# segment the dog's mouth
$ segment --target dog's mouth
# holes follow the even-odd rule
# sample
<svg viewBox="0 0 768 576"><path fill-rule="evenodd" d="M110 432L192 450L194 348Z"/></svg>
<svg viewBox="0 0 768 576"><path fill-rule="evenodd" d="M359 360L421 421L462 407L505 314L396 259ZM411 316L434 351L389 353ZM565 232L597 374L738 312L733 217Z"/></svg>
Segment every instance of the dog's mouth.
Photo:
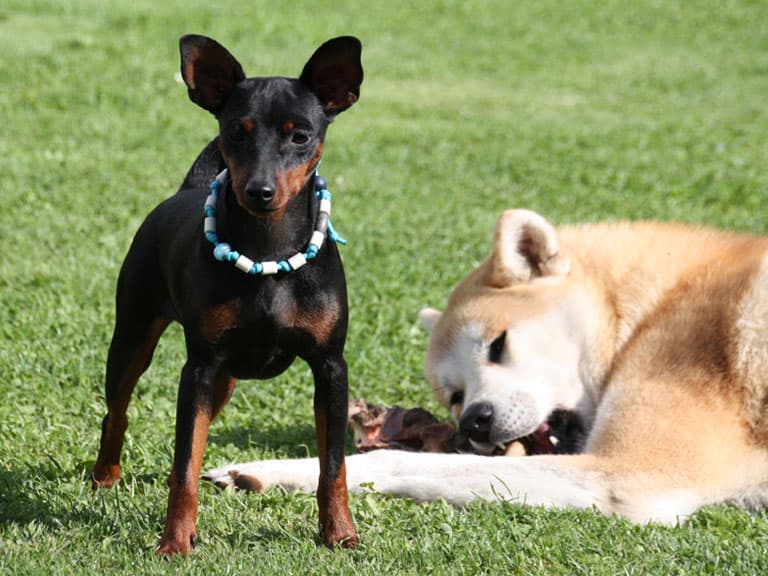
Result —
<svg viewBox="0 0 768 576"><path fill-rule="evenodd" d="M399 406L385 407L372 405L360 400L352 400L349 404L349 424L353 431L357 450L361 452L384 448L418 451L451 453L455 452L472 453L489 456L494 455L521 456L543 454L568 454L580 452L583 446L586 433L582 418L577 413L565 410L556 410L535 430L525 436L501 442L491 442L488 434L473 438L457 429L451 423L441 422L428 412L420 408L405 409Z"/></svg>
<svg viewBox="0 0 768 576"><path fill-rule="evenodd" d="M271 204L266 206L256 205L246 200L242 201L242 203L238 197L238 205L251 216L262 219L269 219L279 214L280 216L284 212L285 206L284 204Z"/></svg>
<svg viewBox="0 0 768 576"><path fill-rule="evenodd" d="M460 443L460 451L463 443L463 451L470 451L478 454L491 455L524 456L550 454L570 454L579 452L582 447L586 434L582 419L576 412L559 409L552 412L545 422L531 433L525 436L497 443L478 442L470 438L464 438Z"/></svg>

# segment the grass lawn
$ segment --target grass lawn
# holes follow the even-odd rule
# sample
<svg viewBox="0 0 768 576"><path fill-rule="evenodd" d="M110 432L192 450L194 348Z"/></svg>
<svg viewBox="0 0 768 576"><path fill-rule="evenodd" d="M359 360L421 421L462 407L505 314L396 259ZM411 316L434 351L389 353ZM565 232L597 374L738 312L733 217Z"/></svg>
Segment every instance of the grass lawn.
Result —
<svg viewBox="0 0 768 576"><path fill-rule="evenodd" d="M462 510L366 495L350 499L363 541L358 550L331 552L317 545L315 498L305 495L221 493L206 483L200 488L199 546L191 559L158 560L152 553L163 526L173 438L176 386L184 355L180 329L169 330L133 397L120 488L93 495L86 478L96 456L102 415L104 358L112 331L114 287L121 260L144 214L176 189L189 165L216 129L214 119L191 103L178 80L177 39L188 31L217 37L239 57L249 75L296 75L319 42L338 34L355 34L363 40L366 78L359 103L333 123L326 143L323 170L334 196L334 224L351 242L343 251L350 292L351 326L347 349L352 395L379 403L421 405L440 413L421 375L425 339L415 315L423 305L442 306L451 286L489 251L491 229L502 208L535 208L557 223L625 218L673 219L768 233L768 5L761 1L542 1L300 2L165 0L4 0L0 5L0 549L0 573L367 574L768 574L768 518L725 507L708 508L679 528L639 527L600 515L485 504ZM314 453L310 375L299 362L277 380L241 383L228 407L212 427L205 465Z"/></svg>

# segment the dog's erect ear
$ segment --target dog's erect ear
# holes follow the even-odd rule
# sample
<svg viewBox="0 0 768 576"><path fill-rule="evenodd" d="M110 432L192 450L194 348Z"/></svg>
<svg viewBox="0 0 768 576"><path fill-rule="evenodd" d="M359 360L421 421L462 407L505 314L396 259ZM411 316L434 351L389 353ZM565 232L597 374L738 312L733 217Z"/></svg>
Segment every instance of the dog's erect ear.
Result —
<svg viewBox="0 0 768 576"><path fill-rule="evenodd" d="M422 326L427 332L431 334L435 326L439 320L442 314L441 312L433 308L423 308L419 313L419 319Z"/></svg>
<svg viewBox="0 0 768 576"><path fill-rule="evenodd" d="M558 241L555 229L550 223L537 213L526 210L507 210L501 216L496 227L493 250L491 257L489 284L495 287L504 287L525 282L541 277L554 277L567 275L569 268L569 261L558 253Z"/></svg>
<svg viewBox="0 0 768 576"><path fill-rule="evenodd" d="M182 77L188 88L188 93L191 100L216 116L236 84L246 77L239 62L231 55L227 49L211 38L199 35L186 35L180 38L181 70Z"/></svg>
<svg viewBox="0 0 768 576"><path fill-rule="evenodd" d="M360 92L360 86L363 80L363 70L360 59L362 47L360 42L357 38L350 36L342 36L327 41L320 46L305 65L299 79L314 92L324 105L326 112L330 115L334 115L345 110L351 106L358 100Z"/></svg>

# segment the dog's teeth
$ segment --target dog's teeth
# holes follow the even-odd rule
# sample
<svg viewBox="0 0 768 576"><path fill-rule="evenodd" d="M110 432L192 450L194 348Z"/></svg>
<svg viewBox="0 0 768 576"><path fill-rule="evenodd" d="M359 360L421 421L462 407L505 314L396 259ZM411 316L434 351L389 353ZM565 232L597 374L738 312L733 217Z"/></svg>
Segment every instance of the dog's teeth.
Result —
<svg viewBox="0 0 768 576"><path fill-rule="evenodd" d="M549 435L549 440L553 446L556 446L558 444L559 440L556 436L552 435L550 437Z"/></svg>

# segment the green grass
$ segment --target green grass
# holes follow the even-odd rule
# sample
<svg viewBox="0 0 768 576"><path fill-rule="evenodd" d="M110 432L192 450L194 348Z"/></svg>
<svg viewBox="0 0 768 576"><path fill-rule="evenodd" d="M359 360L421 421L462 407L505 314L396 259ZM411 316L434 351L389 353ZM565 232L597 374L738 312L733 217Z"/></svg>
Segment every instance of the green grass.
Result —
<svg viewBox="0 0 768 576"><path fill-rule="evenodd" d="M0 13L0 573L402 574L763 574L768 572L768 517L723 507L707 509L680 528L638 527L600 515L483 504L457 511L440 504L425 506L368 495L350 500L363 539L359 550L331 552L317 545L315 500L308 496L223 494L203 484L199 522L200 545L191 559L157 560L152 553L163 525L177 379L184 357L180 330L170 330L134 395L124 459L125 479L117 490L93 495L85 480L96 454L103 407L102 372L112 325L115 278L132 235L149 208L174 191L197 152L216 131L212 117L192 105L174 76L178 69L177 37L188 31L213 35L234 51L250 75L297 74L314 47L332 35L352 33L362 38L366 76L359 104L339 118L329 132L323 169L334 193L334 224L352 242L343 250L352 307L347 353L353 394L376 402L421 405L440 413L420 372L426 338L417 327L416 312L424 305L442 306L451 285L487 253L493 222L504 207L532 207L556 222L627 218L672 219L768 232L768 8L763 1L512 2L448 1L398 2L322 1L309 3L79 0L4 0ZM314 453L310 376L299 363L274 381L241 383L226 411L213 426L205 464Z"/></svg>

